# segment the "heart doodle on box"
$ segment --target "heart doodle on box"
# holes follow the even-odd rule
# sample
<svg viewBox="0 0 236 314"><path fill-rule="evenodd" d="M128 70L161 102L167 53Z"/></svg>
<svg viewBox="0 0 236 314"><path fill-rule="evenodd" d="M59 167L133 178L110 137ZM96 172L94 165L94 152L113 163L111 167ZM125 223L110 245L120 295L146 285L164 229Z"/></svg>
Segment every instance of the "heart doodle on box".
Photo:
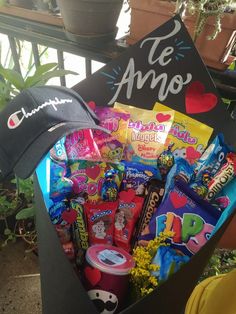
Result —
<svg viewBox="0 0 236 314"><path fill-rule="evenodd" d="M169 114L158 113L156 116L156 120L161 123L161 122L165 122L169 120L171 117L171 115Z"/></svg>
<svg viewBox="0 0 236 314"><path fill-rule="evenodd" d="M130 189L126 191L121 191L119 194L119 198L124 202L128 203L133 202L131 201L135 198L136 194L135 190L131 189Z"/></svg>
<svg viewBox="0 0 236 314"><path fill-rule="evenodd" d="M183 196L184 195L179 195L176 191L170 193L170 198L171 202L175 209L177 209L183 207L187 204L187 197Z"/></svg>
<svg viewBox="0 0 236 314"><path fill-rule="evenodd" d="M212 93L205 93L205 89L204 85L200 82L196 81L191 83L189 87L187 88L185 100L186 112L189 114L194 114L208 112L210 111L216 106L218 99L216 95Z"/></svg>
<svg viewBox="0 0 236 314"><path fill-rule="evenodd" d="M65 210L62 214L62 219L68 223L71 224L75 222L77 218L78 213L77 212L76 210L72 209L68 210Z"/></svg>
<svg viewBox="0 0 236 314"><path fill-rule="evenodd" d="M89 267L90 266L86 266L84 272L85 276L92 286L94 286L99 283L99 282L101 279L101 273L98 269Z"/></svg>
<svg viewBox="0 0 236 314"><path fill-rule="evenodd" d="M186 155L187 159L192 160L196 160L200 158L201 154L201 153L197 151L194 147L189 146L189 147L186 148Z"/></svg>
<svg viewBox="0 0 236 314"><path fill-rule="evenodd" d="M86 174L90 179L94 180L99 176L100 172L100 167L97 165L89 168L86 168Z"/></svg>

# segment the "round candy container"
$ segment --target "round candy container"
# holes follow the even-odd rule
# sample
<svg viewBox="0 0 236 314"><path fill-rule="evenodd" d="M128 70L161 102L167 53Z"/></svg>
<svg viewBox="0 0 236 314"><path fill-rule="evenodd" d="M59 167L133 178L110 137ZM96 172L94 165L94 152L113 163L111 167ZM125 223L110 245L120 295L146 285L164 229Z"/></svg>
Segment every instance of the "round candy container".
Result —
<svg viewBox="0 0 236 314"><path fill-rule="evenodd" d="M111 245L97 244L99 245L94 245L88 248L86 254L86 261L84 271L84 286L88 292L89 296L100 313L114 313L117 311L121 310L124 305L124 298L128 288L129 271L133 268L135 264L133 258L123 249Z"/></svg>

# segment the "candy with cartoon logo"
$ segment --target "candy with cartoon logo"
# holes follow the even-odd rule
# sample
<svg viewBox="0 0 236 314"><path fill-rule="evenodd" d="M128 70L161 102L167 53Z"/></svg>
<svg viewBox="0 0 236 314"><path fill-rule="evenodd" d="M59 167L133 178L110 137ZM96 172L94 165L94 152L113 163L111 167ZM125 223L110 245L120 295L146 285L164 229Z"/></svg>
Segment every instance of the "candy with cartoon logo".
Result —
<svg viewBox="0 0 236 314"><path fill-rule="evenodd" d="M194 119L189 117L178 111L174 111L174 120L168 135L165 145L167 148L170 143L174 143L173 154L175 158L183 158L187 160L191 164L195 164L198 160L204 151L212 134L213 130L212 128ZM154 106L153 110L156 111L168 112L171 108L157 102Z"/></svg>
<svg viewBox="0 0 236 314"><path fill-rule="evenodd" d="M187 183L182 180L176 180L173 190L170 191L168 195L156 211L149 224L145 234L138 238L139 240L148 241L154 238L164 231L174 231L174 236L169 241L171 247L179 250L184 254L190 256L198 252L198 251L208 240L222 212L201 198L191 189Z"/></svg>
<svg viewBox="0 0 236 314"><path fill-rule="evenodd" d="M115 177L117 174L117 170L113 169L111 169L107 171L104 176L105 177L105 181L103 182L101 194L103 201L115 201L117 198L119 189L116 182L115 181Z"/></svg>
<svg viewBox="0 0 236 314"><path fill-rule="evenodd" d="M156 167L156 162L157 158L164 149L164 145L169 131L171 127L174 117L174 111L170 109L169 112L155 112L151 110L147 110L134 107L122 104L115 102L114 107L128 111L130 114L130 120L128 126L127 141L128 151L126 148L124 152L129 154L124 155L124 159L129 161L138 162ZM130 151L133 151L133 154L130 154Z"/></svg>
<svg viewBox="0 0 236 314"><path fill-rule="evenodd" d="M130 115L129 113L122 109L119 109L107 107L96 107L95 112L100 120L100 126L101 126L109 130L112 133L108 134L98 130L93 130L94 140L98 147L103 161L117 162L121 160L123 155L124 148L126 144L127 140L127 132Z"/></svg>
<svg viewBox="0 0 236 314"><path fill-rule="evenodd" d="M154 167L145 165L138 163L124 161L125 169L124 176L121 187L121 190L126 190L131 189L135 190L137 196L143 196L145 192L145 189L150 179L155 178L161 179L160 173L158 169Z"/></svg>
<svg viewBox="0 0 236 314"><path fill-rule="evenodd" d="M118 174L114 177L114 181L119 189L121 182L123 177L124 167L123 163L115 164L116 163L94 162L83 160L70 164L71 173L70 178L73 183L73 192L77 195L82 193L86 193L88 198L89 202L97 202L102 201L101 193L103 184L105 180L105 173L110 170L114 169Z"/></svg>
<svg viewBox="0 0 236 314"><path fill-rule="evenodd" d="M120 248L109 245L93 245L86 251L86 263L83 272L82 281L87 292L100 314L107 314L118 313L123 309L125 297L128 290L129 272L132 267L134 267L134 260L127 252Z"/></svg>
<svg viewBox="0 0 236 314"><path fill-rule="evenodd" d="M159 169L162 179L165 180L168 173L174 164L174 157L172 151L172 149L174 145L173 143L169 145L167 149L162 152L158 157L157 160L157 168Z"/></svg>
<svg viewBox="0 0 236 314"><path fill-rule="evenodd" d="M119 194L119 202L118 209L115 216L114 242L117 246L122 248L129 252L130 252L131 248L131 240L132 240L136 224L141 212L144 198L135 195L135 191L131 189L127 191L121 191Z"/></svg>
<svg viewBox="0 0 236 314"><path fill-rule="evenodd" d="M89 242L90 245L97 244L113 244L114 221L115 217L115 213L117 209L118 205L118 201L113 202L103 202L98 204L94 204L87 202L84 204L87 223L88 228Z"/></svg>

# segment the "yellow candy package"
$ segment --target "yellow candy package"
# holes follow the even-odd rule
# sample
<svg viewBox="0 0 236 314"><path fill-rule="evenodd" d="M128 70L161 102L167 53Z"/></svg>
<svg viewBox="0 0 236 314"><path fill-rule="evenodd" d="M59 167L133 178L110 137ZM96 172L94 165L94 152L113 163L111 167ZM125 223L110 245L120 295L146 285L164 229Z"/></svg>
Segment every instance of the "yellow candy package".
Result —
<svg viewBox="0 0 236 314"><path fill-rule="evenodd" d="M113 107L117 108L122 109L130 113L130 118L128 126L127 140L127 144L125 148L124 153L123 159L128 160L126 161L140 162L144 164L154 166L156 167L157 163L157 157L163 152L168 133L171 127L172 123L174 119L174 110L170 110L167 112L155 112L151 110L140 109L135 107L122 104L116 102Z"/></svg>
<svg viewBox="0 0 236 314"><path fill-rule="evenodd" d="M174 121L169 132L165 146L166 148L170 143L174 144L172 151L175 158L180 157L186 159L190 164L194 164L200 157L207 146L213 130L214 129L208 126L177 111L175 111L174 117ZM159 103L156 103L152 109L156 112L162 111L163 112L167 111L167 112L171 109L166 106Z"/></svg>

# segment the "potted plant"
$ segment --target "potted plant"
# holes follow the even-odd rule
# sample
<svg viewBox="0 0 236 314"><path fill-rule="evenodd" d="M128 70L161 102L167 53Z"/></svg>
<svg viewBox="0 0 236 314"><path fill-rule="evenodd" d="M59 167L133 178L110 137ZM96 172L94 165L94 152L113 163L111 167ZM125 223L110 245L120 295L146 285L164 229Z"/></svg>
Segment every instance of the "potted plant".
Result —
<svg viewBox="0 0 236 314"><path fill-rule="evenodd" d="M3 246L7 244L9 240L14 241L17 237L21 237L29 244L32 249L35 249L36 241L36 233L34 225L33 187L32 178L21 180L13 175L2 182L0 182L0 235L3 234L4 238ZM8 102L24 89L35 86L45 85L51 78L63 76L67 74L78 74L69 70L58 69L58 63L47 63L37 67L32 75L29 74L24 77L18 72L13 69L4 68L4 67L0 65L0 110L7 106Z"/></svg>
<svg viewBox="0 0 236 314"><path fill-rule="evenodd" d="M101 41L109 40L115 38L117 31L116 24L123 4L123 0L57 0L58 5L62 16L66 32L69 37L73 40L78 40L87 39Z"/></svg>
<svg viewBox="0 0 236 314"><path fill-rule="evenodd" d="M175 0L177 1L167 0L163 1L159 0L130 0L131 14L130 34L127 40L128 44L132 44L165 22L175 14L179 13L195 43L197 49L206 64L211 67L223 70L227 68L232 59L229 55L236 38L235 28L236 30L236 14L234 10L236 9L236 0Z"/></svg>

